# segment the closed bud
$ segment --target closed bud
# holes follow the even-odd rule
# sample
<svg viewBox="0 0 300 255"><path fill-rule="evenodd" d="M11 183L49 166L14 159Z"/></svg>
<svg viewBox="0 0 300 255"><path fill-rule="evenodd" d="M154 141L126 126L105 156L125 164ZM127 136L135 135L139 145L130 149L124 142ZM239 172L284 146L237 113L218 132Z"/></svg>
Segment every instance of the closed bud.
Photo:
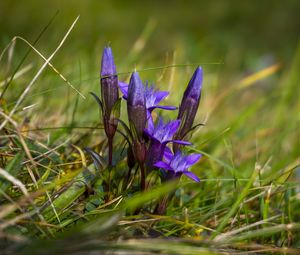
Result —
<svg viewBox="0 0 300 255"><path fill-rule="evenodd" d="M182 124L179 131L176 136L176 139L182 139L185 134L192 128L193 124L198 108L201 96L202 83L203 79L203 72L201 67L198 67L195 71L185 91L179 108L178 119L182 119Z"/></svg>
<svg viewBox="0 0 300 255"><path fill-rule="evenodd" d="M112 51L110 47L105 47L103 52L101 64L101 72L100 70L101 78L101 96L103 107L103 119L105 131L108 137L113 137L116 131L117 127L117 121L111 115L114 106L119 98L118 84L118 80L116 68L113 57Z"/></svg>
<svg viewBox="0 0 300 255"><path fill-rule="evenodd" d="M141 141L142 139L144 130L146 125L147 117L146 107L145 94L145 89L143 84L137 72L134 72L131 77L128 89L127 108L128 113L128 117L130 124L134 129L133 131L137 137L137 139Z"/></svg>

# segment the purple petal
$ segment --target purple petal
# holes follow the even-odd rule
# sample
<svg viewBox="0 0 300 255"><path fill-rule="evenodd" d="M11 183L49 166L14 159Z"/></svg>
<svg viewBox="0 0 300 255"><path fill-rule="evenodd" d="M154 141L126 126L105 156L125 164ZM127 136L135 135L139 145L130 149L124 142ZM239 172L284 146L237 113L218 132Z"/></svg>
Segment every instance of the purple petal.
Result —
<svg viewBox="0 0 300 255"><path fill-rule="evenodd" d="M164 91L156 91L155 93L154 91L155 100L155 104L157 104L161 101L170 94L168 93L170 92Z"/></svg>
<svg viewBox="0 0 300 255"><path fill-rule="evenodd" d="M195 154L191 154L187 156L186 157L186 166L187 168L195 164L202 156L203 155L199 154L193 153Z"/></svg>
<svg viewBox="0 0 300 255"><path fill-rule="evenodd" d="M146 112L147 116L147 120L150 120L151 117L153 125L154 127L154 123L152 118L151 111L149 111L148 108Z"/></svg>
<svg viewBox="0 0 300 255"><path fill-rule="evenodd" d="M153 140L161 144L161 141L159 140L154 136L155 132L154 123L152 118L151 116L148 120L148 124L147 128L144 129L144 133L152 140Z"/></svg>
<svg viewBox="0 0 300 255"><path fill-rule="evenodd" d="M144 133L151 138L153 137L151 131L150 133L148 128L146 128L145 130L144 128Z"/></svg>
<svg viewBox="0 0 300 255"><path fill-rule="evenodd" d="M146 107L145 93L145 89L140 77L138 73L137 72L133 72L130 79L130 82L128 86L128 92L127 107L130 106L139 106Z"/></svg>
<svg viewBox="0 0 300 255"><path fill-rule="evenodd" d="M123 95L124 99L127 99L128 95L128 84L124 82L119 81L118 84L121 91Z"/></svg>
<svg viewBox="0 0 300 255"><path fill-rule="evenodd" d="M155 130L154 126L154 122L150 112L148 110L147 112L147 119L148 123L147 121L148 125L147 130L151 135L154 133L154 128Z"/></svg>
<svg viewBox="0 0 300 255"><path fill-rule="evenodd" d="M197 177L199 176L197 176L193 173L188 171L184 171L183 174L185 175L189 178L196 182L200 182L200 179Z"/></svg>
<svg viewBox="0 0 300 255"><path fill-rule="evenodd" d="M173 154L170 148L166 147L164 151L164 153L163 157L165 160L165 161L169 163L169 161L170 163L174 155Z"/></svg>
<svg viewBox="0 0 300 255"><path fill-rule="evenodd" d="M187 142L189 141L177 140L168 140L168 142L171 142L183 145L190 145L193 143Z"/></svg>
<svg viewBox="0 0 300 255"><path fill-rule="evenodd" d="M170 165L162 161L159 161L157 162L153 165L159 168L162 168L167 170L174 171L170 166Z"/></svg>
<svg viewBox="0 0 300 255"><path fill-rule="evenodd" d="M147 132L145 130L146 135L151 139L149 140L152 140L159 144L161 144L161 141L156 138Z"/></svg>
<svg viewBox="0 0 300 255"><path fill-rule="evenodd" d="M197 101L199 100L201 96L201 92L203 79L203 72L202 67L197 67L191 79L185 92L185 96L188 97L192 98Z"/></svg>
<svg viewBox="0 0 300 255"><path fill-rule="evenodd" d="M175 110L178 108L174 106L161 106L155 105L157 106L152 106L147 109L151 111L156 108L167 110Z"/></svg>
<svg viewBox="0 0 300 255"><path fill-rule="evenodd" d="M105 47L103 51L102 59L101 64L101 75L102 77L107 76L116 75L116 67L115 65L113 56L112 51L110 47Z"/></svg>
<svg viewBox="0 0 300 255"><path fill-rule="evenodd" d="M167 128L169 129L168 133L172 136L174 135L172 134L175 134L178 129L180 125L180 120L174 120L176 121L172 121L167 124Z"/></svg>

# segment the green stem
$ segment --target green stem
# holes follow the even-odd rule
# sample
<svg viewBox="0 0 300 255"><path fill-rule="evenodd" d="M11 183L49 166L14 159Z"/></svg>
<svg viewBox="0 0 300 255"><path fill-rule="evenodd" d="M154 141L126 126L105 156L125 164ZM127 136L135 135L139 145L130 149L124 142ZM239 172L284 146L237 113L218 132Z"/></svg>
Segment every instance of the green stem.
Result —
<svg viewBox="0 0 300 255"><path fill-rule="evenodd" d="M141 175L141 189L143 192L146 188L146 184L145 186L146 181L145 178L146 180L145 175L145 170L143 162L141 165L140 163Z"/></svg>
<svg viewBox="0 0 300 255"><path fill-rule="evenodd" d="M108 161L109 166L112 167L112 163L113 147L113 137L108 137L108 152L109 156Z"/></svg>
<svg viewBox="0 0 300 255"><path fill-rule="evenodd" d="M160 200L155 209L155 212L153 213L160 215L164 215L168 204L168 201L171 200L172 197L173 196L168 194L166 195Z"/></svg>

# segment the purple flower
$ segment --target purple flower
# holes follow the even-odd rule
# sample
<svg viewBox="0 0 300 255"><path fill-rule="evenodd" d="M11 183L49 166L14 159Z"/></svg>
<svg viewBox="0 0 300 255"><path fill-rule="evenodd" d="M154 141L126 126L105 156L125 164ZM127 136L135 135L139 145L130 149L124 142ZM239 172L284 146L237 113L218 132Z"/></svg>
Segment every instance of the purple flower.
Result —
<svg viewBox="0 0 300 255"><path fill-rule="evenodd" d="M133 72L131 76L130 81L128 88L127 109L128 113L128 117L130 125L134 128L133 133L137 135L138 140L142 140L143 133L146 125L147 119L146 107L145 94L145 90L141 80L137 72Z"/></svg>
<svg viewBox="0 0 300 255"><path fill-rule="evenodd" d="M178 151L174 154L170 155L170 153L167 157L163 157L165 161L159 161L154 164L154 166L165 169L165 170L170 171L173 175L174 177L178 177L182 175L183 174L185 175L196 182L200 182L200 179L193 173L189 171L188 172L188 168L195 164L201 157L203 155L199 154L195 154L185 155L180 152L182 151Z"/></svg>
<svg viewBox="0 0 300 255"><path fill-rule="evenodd" d="M159 103L170 94L166 91L160 91L155 89L153 85L151 86L146 85L145 90L146 105L148 118L153 110L156 108L158 108L168 110L175 110L178 108L174 106L159 106ZM119 82L119 87L121 91L123 94L123 98L127 100L128 96L128 87L127 83L123 82Z"/></svg>
<svg viewBox="0 0 300 255"><path fill-rule="evenodd" d="M145 130L145 134L150 138L150 143L147 155L146 163L149 171L151 171L153 167L156 162L161 160L164 154L167 143L171 142L180 144L184 145L188 145L192 144L189 142L178 140L172 140L173 136L177 131L180 125L180 120L171 121L165 124L160 117L156 126L154 126L151 116L148 121L148 126Z"/></svg>
<svg viewBox="0 0 300 255"><path fill-rule="evenodd" d="M110 47L105 47L103 52L101 64L101 69L100 73L101 77L100 84L101 82L101 95L103 111L103 120L105 131L108 137L112 138L116 132L117 126L117 121L111 116L112 110L119 98L118 85L118 78L116 74L116 65L115 67L112 51Z"/></svg>
<svg viewBox="0 0 300 255"><path fill-rule="evenodd" d="M184 93L179 109L178 117L177 118L182 120L183 122L181 127L177 135L176 134L177 139L183 139L184 135L191 129L197 112L201 96L202 83L203 79L203 72L201 67L198 67L195 71Z"/></svg>
<svg viewBox="0 0 300 255"><path fill-rule="evenodd" d="M174 106L159 106L159 103L170 94L169 93L168 91L163 91L155 90L154 86L148 86L147 84L145 92L146 100L146 106L147 110L151 113L155 108L158 108L168 110L175 110L178 108Z"/></svg>
<svg viewBox="0 0 300 255"><path fill-rule="evenodd" d="M172 140L173 135L175 134L178 129L180 125L180 120L177 120L171 121L165 124L162 119L163 118L159 118L159 120L156 126L154 126L152 118L150 118L148 122L148 126L146 130L145 128L145 133L148 135L150 139L158 142L161 144L166 144L170 142L173 142L185 145L189 145L192 143L188 142L179 140Z"/></svg>
<svg viewBox="0 0 300 255"><path fill-rule="evenodd" d="M127 100L128 94L128 87L129 85L127 83L120 81L119 80L118 84L121 91L123 95L123 97L126 101Z"/></svg>

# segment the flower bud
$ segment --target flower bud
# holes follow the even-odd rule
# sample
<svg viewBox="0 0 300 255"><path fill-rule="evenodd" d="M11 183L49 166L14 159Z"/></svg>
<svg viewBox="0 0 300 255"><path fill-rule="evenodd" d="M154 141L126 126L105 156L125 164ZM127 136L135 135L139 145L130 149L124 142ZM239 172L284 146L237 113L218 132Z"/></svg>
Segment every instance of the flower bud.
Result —
<svg viewBox="0 0 300 255"><path fill-rule="evenodd" d="M185 134L192 128L193 124L198 108L201 96L202 83L203 79L203 72L201 67L198 67L195 71L184 93L179 109L179 111L177 119L181 119L182 120L182 124L178 133L176 136L176 139L182 139Z"/></svg>
<svg viewBox="0 0 300 255"><path fill-rule="evenodd" d="M111 115L112 110L119 98L118 85L118 78L116 74L117 73L116 68L113 57L112 51L110 47L105 47L103 52L101 64L101 96L103 107L103 119L105 131L108 137L113 137L116 131L117 127L117 122Z"/></svg>
<svg viewBox="0 0 300 255"><path fill-rule="evenodd" d="M141 141L143 136L143 132L145 128L147 119L146 109L145 92L144 86L137 72L134 72L131 77L128 89L127 108L128 114L128 118L131 126L134 130L133 131L139 141Z"/></svg>

